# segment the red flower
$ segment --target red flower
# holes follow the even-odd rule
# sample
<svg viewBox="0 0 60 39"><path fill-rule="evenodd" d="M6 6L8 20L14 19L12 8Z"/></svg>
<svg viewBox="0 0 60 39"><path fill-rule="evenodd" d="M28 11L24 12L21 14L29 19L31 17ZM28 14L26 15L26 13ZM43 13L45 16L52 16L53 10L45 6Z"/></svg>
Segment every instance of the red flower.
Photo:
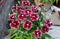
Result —
<svg viewBox="0 0 60 39"><path fill-rule="evenodd" d="M37 7L36 6L32 6L31 8L33 12L38 12L39 11Z"/></svg>
<svg viewBox="0 0 60 39"><path fill-rule="evenodd" d="M30 18L32 21L36 21L40 18L39 17L38 13L34 13L30 14Z"/></svg>
<svg viewBox="0 0 60 39"><path fill-rule="evenodd" d="M24 1L29 1L27 0L21 0Z"/></svg>
<svg viewBox="0 0 60 39"><path fill-rule="evenodd" d="M30 2L28 1L22 1L22 6L30 6Z"/></svg>
<svg viewBox="0 0 60 39"><path fill-rule="evenodd" d="M16 6L13 6L12 9L16 10Z"/></svg>
<svg viewBox="0 0 60 39"><path fill-rule="evenodd" d="M50 27L51 27L52 24L53 23L48 20L46 20L45 25L46 25Z"/></svg>
<svg viewBox="0 0 60 39"><path fill-rule="evenodd" d="M35 30L33 33L34 37L39 38L43 37L42 36L42 31L40 30Z"/></svg>
<svg viewBox="0 0 60 39"><path fill-rule="evenodd" d="M22 8L22 6L17 6L17 11L19 12Z"/></svg>
<svg viewBox="0 0 60 39"><path fill-rule="evenodd" d="M29 30L32 28L32 22L28 20L24 22L23 27L24 29Z"/></svg>
<svg viewBox="0 0 60 39"><path fill-rule="evenodd" d="M32 12L32 10L25 10L24 14L27 16L29 16Z"/></svg>
<svg viewBox="0 0 60 39"><path fill-rule="evenodd" d="M10 27L15 28L19 28L20 22L17 20L15 20L10 23Z"/></svg>
<svg viewBox="0 0 60 39"><path fill-rule="evenodd" d="M44 33L48 32L50 28L49 27L45 25L44 27L43 25L42 32Z"/></svg>
<svg viewBox="0 0 60 39"><path fill-rule="evenodd" d="M19 12L19 13L24 14L24 10L20 9Z"/></svg>
<svg viewBox="0 0 60 39"><path fill-rule="evenodd" d="M26 16L25 15L20 13L18 16L18 19L21 20L26 20Z"/></svg>
<svg viewBox="0 0 60 39"><path fill-rule="evenodd" d="M42 3L40 3L39 6L40 7L44 8L44 4Z"/></svg>
<svg viewBox="0 0 60 39"><path fill-rule="evenodd" d="M10 15L9 18L10 20L14 20L16 16L16 13L14 13Z"/></svg>

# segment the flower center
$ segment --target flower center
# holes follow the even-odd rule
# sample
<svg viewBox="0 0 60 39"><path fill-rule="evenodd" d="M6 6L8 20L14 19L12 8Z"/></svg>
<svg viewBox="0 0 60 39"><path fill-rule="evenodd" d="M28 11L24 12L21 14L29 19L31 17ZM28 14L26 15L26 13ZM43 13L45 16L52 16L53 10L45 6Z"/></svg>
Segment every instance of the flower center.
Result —
<svg viewBox="0 0 60 39"><path fill-rule="evenodd" d="M14 18L16 16L11 17Z"/></svg>
<svg viewBox="0 0 60 39"><path fill-rule="evenodd" d="M29 11L26 12L29 13Z"/></svg>
<svg viewBox="0 0 60 39"><path fill-rule="evenodd" d="M36 18L36 16L33 16L33 18Z"/></svg>
<svg viewBox="0 0 60 39"><path fill-rule="evenodd" d="M16 26L16 23L13 24Z"/></svg>
<svg viewBox="0 0 60 39"><path fill-rule="evenodd" d="M22 17L24 16L23 14Z"/></svg>
<svg viewBox="0 0 60 39"><path fill-rule="evenodd" d="M27 4L26 2L25 4Z"/></svg>
<svg viewBox="0 0 60 39"><path fill-rule="evenodd" d="M29 24L26 25L29 26Z"/></svg>
<svg viewBox="0 0 60 39"><path fill-rule="evenodd" d="M39 34L38 32L37 35Z"/></svg>

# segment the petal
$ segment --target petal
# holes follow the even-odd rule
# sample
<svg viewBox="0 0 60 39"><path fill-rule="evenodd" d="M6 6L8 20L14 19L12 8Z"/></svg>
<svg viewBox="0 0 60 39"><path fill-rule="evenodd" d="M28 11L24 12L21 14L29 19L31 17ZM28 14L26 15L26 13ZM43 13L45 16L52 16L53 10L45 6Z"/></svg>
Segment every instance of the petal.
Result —
<svg viewBox="0 0 60 39"><path fill-rule="evenodd" d="M22 7L22 6L17 6L17 11L24 9Z"/></svg>
<svg viewBox="0 0 60 39"><path fill-rule="evenodd" d="M30 14L30 18L32 21L36 21L40 18L39 17L38 13L34 13Z"/></svg>
<svg viewBox="0 0 60 39"><path fill-rule="evenodd" d="M33 12L37 13L39 11L38 7L34 6L31 7L31 8Z"/></svg>
<svg viewBox="0 0 60 39"><path fill-rule="evenodd" d="M29 30L32 28L32 22L28 20L24 22L23 27L24 29Z"/></svg>
<svg viewBox="0 0 60 39"><path fill-rule="evenodd" d="M16 13L14 13L10 15L9 18L10 20L14 20L16 16Z"/></svg>
<svg viewBox="0 0 60 39"><path fill-rule="evenodd" d="M18 19L21 20L26 20L26 16L25 15L20 13L18 16Z"/></svg>
<svg viewBox="0 0 60 39"><path fill-rule="evenodd" d="M25 12L23 13L27 16L29 16L32 12L32 10L24 10Z"/></svg>
<svg viewBox="0 0 60 39"><path fill-rule="evenodd" d="M15 20L11 22L10 25L11 28L19 28L20 22L17 20Z"/></svg>
<svg viewBox="0 0 60 39"><path fill-rule="evenodd" d="M42 36L42 31L40 30L35 30L33 33L34 37L39 38L43 37Z"/></svg>
<svg viewBox="0 0 60 39"><path fill-rule="evenodd" d="M16 10L16 6L13 6L12 9Z"/></svg>
<svg viewBox="0 0 60 39"><path fill-rule="evenodd" d="M30 2L28 1L22 1L22 6L30 6Z"/></svg>
<svg viewBox="0 0 60 39"><path fill-rule="evenodd" d="M42 32L44 33L48 32L50 28L49 27L45 25L44 27L43 25Z"/></svg>

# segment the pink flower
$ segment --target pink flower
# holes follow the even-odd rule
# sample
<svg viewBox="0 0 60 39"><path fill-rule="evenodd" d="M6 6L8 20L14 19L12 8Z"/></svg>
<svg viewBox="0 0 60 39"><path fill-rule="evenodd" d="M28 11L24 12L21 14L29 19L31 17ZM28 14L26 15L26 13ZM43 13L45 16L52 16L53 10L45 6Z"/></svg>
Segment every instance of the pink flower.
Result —
<svg viewBox="0 0 60 39"><path fill-rule="evenodd" d="M32 12L32 10L25 10L24 14L27 16L29 16Z"/></svg>
<svg viewBox="0 0 60 39"><path fill-rule="evenodd" d="M53 23L48 20L46 20L45 25L48 25L46 26L51 27L52 24Z"/></svg>
<svg viewBox="0 0 60 39"><path fill-rule="evenodd" d="M44 4L42 3L40 3L39 6L40 7L44 8Z"/></svg>
<svg viewBox="0 0 60 39"><path fill-rule="evenodd" d="M20 9L19 12L19 13L24 14L24 10Z"/></svg>
<svg viewBox="0 0 60 39"><path fill-rule="evenodd" d="M22 6L17 6L17 11L19 12L22 8Z"/></svg>
<svg viewBox="0 0 60 39"><path fill-rule="evenodd" d="M33 33L34 37L39 38L43 37L42 36L42 31L40 30L35 30Z"/></svg>
<svg viewBox="0 0 60 39"><path fill-rule="evenodd" d="M45 25L44 27L43 25L42 32L44 33L48 32L50 28L49 27Z"/></svg>
<svg viewBox="0 0 60 39"><path fill-rule="evenodd" d="M37 7L36 6L32 6L31 8L33 12L38 12L39 11Z"/></svg>
<svg viewBox="0 0 60 39"><path fill-rule="evenodd" d="M30 6L30 2L28 1L22 1L22 6Z"/></svg>
<svg viewBox="0 0 60 39"><path fill-rule="evenodd" d="M23 27L24 29L29 30L32 28L32 22L28 20L24 22Z"/></svg>
<svg viewBox="0 0 60 39"><path fill-rule="evenodd" d="M16 13L14 13L10 15L9 18L10 20L14 20L16 16Z"/></svg>
<svg viewBox="0 0 60 39"><path fill-rule="evenodd" d="M29 1L27 0L21 0L24 1Z"/></svg>
<svg viewBox="0 0 60 39"><path fill-rule="evenodd" d="M13 28L19 28L20 22L18 20L14 20L10 23L10 27Z"/></svg>
<svg viewBox="0 0 60 39"><path fill-rule="evenodd" d="M26 16L25 15L20 13L18 16L18 19L21 20L26 20Z"/></svg>
<svg viewBox="0 0 60 39"><path fill-rule="evenodd" d="M16 6L13 6L12 9L16 10Z"/></svg>
<svg viewBox="0 0 60 39"><path fill-rule="evenodd" d="M36 21L40 18L39 17L38 13L34 13L30 14L30 18L32 21Z"/></svg>

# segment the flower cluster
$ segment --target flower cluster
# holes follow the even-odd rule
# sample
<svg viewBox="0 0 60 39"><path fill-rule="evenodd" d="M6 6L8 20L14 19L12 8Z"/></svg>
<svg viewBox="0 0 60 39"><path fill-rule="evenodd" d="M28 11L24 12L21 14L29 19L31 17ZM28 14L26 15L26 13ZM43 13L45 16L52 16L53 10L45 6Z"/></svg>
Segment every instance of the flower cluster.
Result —
<svg viewBox="0 0 60 39"><path fill-rule="evenodd" d="M39 10L38 7L34 6L30 6L30 2L27 0L23 1L22 0L22 5L20 6L13 6L13 8L11 8L19 13L16 13L12 12L14 13L10 15L9 19L11 20L10 27L12 28L16 28L16 29L20 27L20 24L22 24L21 22L23 21L23 27L24 29L29 31L30 30L32 29L34 24L32 23L39 20L40 19L40 15L38 14ZM34 37L39 38L41 38L43 33L44 33L48 32L50 27L52 24L49 20L46 20L44 25L42 29L40 30L41 29L37 29L34 31L33 32ZM45 5L40 4L40 8L41 7ZM27 6L28 6L28 7L27 8Z"/></svg>

